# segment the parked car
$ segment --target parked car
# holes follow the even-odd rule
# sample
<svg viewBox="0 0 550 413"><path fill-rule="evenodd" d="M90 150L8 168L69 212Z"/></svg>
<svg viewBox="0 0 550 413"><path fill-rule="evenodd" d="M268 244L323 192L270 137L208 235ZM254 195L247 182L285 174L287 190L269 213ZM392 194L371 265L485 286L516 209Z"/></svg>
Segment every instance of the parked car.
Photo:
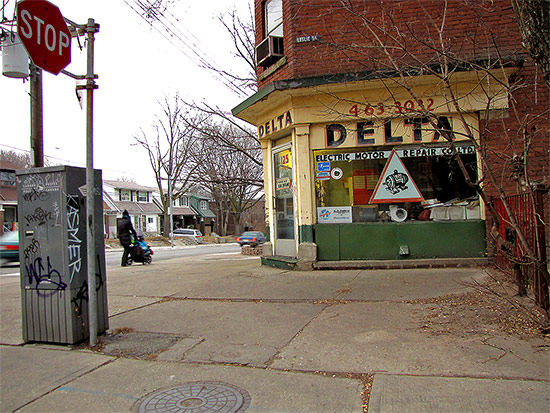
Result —
<svg viewBox="0 0 550 413"><path fill-rule="evenodd" d="M242 246L246 245L250 245L251 247L255 247L262 244L266 242L266 237L262 232L258 231L246 231L236 238L236 241Z"/></svg>
<svg viewBox="0 0 550 413"><path fill-rule="evenodd" d="M4 234L0 239L0 259L8 261L19 261L19 231L12 231Z"/></svg>
<svg viewBox="0 0 550 413"><path fill-rule="evenodd" d="M184 229L178 228L173 231L174 238L175 237L186 237L191 239L195 241L199 244L203 244L203 237L202 233L198 230L194 229Z"/></svg>

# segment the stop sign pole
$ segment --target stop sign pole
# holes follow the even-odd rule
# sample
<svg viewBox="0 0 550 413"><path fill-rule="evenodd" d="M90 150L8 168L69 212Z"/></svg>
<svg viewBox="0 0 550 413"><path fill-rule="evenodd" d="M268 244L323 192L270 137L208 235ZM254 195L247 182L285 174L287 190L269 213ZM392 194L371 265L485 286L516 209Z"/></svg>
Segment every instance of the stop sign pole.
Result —
<svg viewBox="0 0 550 413"><path fill-rule="evenodd" d="M94 34L99 31L99 25L94 23L94 19L89 19L85 28L87 35L87 64L86 83L85 87L87 95L86 102L87 106L86 127L86 179L87 195L86 199L87 213L87 272L88 290L89 338L90 346L94 348L97 344L97 334L98 330L97 321L97 301L96 278L96 265L95 236L99 236L99 234L94 234L94 221L96 189L94 185L93 148L93 91L98 88L95 82L94 65ZM102 191L98 187L97 191Z"/></svg>

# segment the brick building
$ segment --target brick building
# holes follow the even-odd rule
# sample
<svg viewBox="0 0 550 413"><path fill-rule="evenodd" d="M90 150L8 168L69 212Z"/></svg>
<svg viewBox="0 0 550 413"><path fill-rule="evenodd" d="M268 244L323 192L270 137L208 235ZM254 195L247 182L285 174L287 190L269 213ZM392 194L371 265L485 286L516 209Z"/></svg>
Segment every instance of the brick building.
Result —
<svg viewBox="0 0 550 413"><path fill-rule="evenodd" d="M294 257L304 269L316 261L335 260L482 257L487 254L489 217L486 200L471 186L481 182L487 196L496 195L501 187L508 195L523 191L528 178L531 184L549 184L549 91L539 70L522 46L517 21L509 0L478 1L454 0L327 1L255 0L258 92L233 109L233 114L257 126L264 157L266 208L272 255Z"/></svg>

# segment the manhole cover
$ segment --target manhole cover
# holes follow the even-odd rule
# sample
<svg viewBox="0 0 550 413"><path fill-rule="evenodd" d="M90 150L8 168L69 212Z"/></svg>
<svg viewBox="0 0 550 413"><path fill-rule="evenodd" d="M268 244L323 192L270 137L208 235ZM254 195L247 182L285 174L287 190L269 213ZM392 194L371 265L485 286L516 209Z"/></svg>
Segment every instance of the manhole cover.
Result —
<svg viewBox="0 0 550 413"><path fill-rule="evenodd" d="M226 383L216 382L190 382L177 387L155 391L144 398L137 401L132 408L132 412L186 412L190 413L209 412L231 413L232 412L245 412L249 406L251 398L247 391Z"/></svg>

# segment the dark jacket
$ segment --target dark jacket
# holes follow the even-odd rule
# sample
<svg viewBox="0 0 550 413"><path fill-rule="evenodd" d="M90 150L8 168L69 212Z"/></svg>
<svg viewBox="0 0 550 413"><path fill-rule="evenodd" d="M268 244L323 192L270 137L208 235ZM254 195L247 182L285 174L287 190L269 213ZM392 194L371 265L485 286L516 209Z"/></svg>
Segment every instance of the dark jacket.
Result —
<svg viewBox="0 0 550 413"><path fill-rule="evenodd" d="M136 240L137 235L132 225L130 218L124 215L118 222L118 237L122 246L129 246L132 240L130 235L131 233Z"/></svg>

